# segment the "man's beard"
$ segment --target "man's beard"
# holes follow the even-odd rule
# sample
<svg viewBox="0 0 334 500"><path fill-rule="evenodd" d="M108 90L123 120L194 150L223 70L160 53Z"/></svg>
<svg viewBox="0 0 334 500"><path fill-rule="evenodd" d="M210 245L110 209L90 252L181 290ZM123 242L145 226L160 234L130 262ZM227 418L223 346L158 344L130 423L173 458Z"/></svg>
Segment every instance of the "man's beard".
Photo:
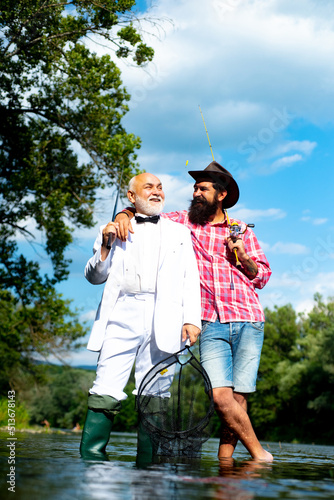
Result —
<svg viewBox="0 0 334 500"><path fill-rule="evenodd" d="M161 200L159 203L155 202L151 202L148 200L146 200L141 197L137 195L136 194L135 203L136 211L141 214L149 216L156 215L160 214L162 212L164 205L164 199L163 201L161 197L155 197L153 198L158 198Z"/></svg>
<svg viewBox="0 0 334 500"><path fill-rule="evenodd" d="M189 221L195 224L204 225L209 222L210 218L216 213L219 206L219 201L215 192L214 201L210 202L204 198L200 197L194 198L191 202L188 212Z"/></svg>

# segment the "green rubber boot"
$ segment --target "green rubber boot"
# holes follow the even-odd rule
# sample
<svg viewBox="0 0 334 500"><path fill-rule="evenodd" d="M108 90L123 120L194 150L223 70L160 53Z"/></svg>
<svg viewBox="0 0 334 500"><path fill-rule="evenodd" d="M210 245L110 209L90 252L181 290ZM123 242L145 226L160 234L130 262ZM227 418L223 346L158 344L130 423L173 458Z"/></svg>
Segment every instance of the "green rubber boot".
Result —
<svg viewBox="0 0 334 500"><path fill-rule="evenodd" d="M157 446L153 441L149 433L145 428L141 421L139 422L137 436L137 457L136 462L138 467L145 467L151 464L155 455L157 450Z"/></svg>
<svg viewBox="0 0 334 500"><path fill-rule="evenodd" d="M153 436L146 428L143 423L139 420L137 439L137 465L140 467L144 467L152 463L158 451L159 445L159 439L157 435ZM148 420L156 424L157 428L161 428L161 419L163 419L167 408L168 401L158 397L141 396L141 404L146 407L147 413Z"/></svg>
<svg viewBox="0 0 334 500"><path fill-rule="evenodd" d="M81 457L85 459L96 460L108 460L106 452L106 447L108 443L115 414L119 412L121 406L121 402L109 396L89 395L88 400L88 409L85 423L81 438L80 451Z"/></svg>
<svg viewBox="0 0 334 500"><path fill-rule="evenodd" d="M80 446L80 453L83 459L96 459L107 460L106 447L108 443L112 426L113 419L108 418L103 412L102 410L98 411L88 409Z"/></svg>

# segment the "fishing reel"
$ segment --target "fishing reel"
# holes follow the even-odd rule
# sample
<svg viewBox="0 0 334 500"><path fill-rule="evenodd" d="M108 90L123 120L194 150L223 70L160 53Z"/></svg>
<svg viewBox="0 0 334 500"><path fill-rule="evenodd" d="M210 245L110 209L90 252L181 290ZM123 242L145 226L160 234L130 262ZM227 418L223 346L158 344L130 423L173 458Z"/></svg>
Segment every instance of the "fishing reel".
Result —
<svg viewBox="0 0 334 500"><path fill-rule="evenodd" d="M233 241L236 241L240 236L241 235L245 233L248 227L250 228L254 228L256 226L253 224L245 224L243 229L241 225L240 225L236 222L232 222L232 223L228 225L230 231L230 235Z"/></svg>
<svg viewBox="0 0 334 500"><path fill-rule="evenodd" d="M240 236L246 232L247 228L253 228L256 226L253 224L246 224L245 223L244 228L236 222L233 222L228 224L228 225L230 232L230 236L233 242L235 242ZM241 264L238 258L237 251L236 247L235 249L234 247L234 252L236 259L236 266L241 268Z"/></svg>

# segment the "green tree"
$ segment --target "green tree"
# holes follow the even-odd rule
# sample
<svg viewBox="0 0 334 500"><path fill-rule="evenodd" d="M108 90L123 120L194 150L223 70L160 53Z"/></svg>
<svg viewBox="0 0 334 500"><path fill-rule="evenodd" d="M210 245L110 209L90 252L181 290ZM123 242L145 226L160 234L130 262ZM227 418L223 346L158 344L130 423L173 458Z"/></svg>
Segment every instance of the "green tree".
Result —
<svg viewBox="0 0 334 500"><path fill-rule="evenodd" d="M334 443L334 433L332 424L334 412L333 394L334 388L334 298L329 298L325 303L320 294L316 294L314 308L306 315L302 316L301 321L300 335L294 348L294 359L289 358L279 363L277 370L279 392L284 399L289 410L289 424L294 430L294 434L297 439L310 442L315 441L326 443Z"/></svg>
<svg viewBox="0 0 334 500"><path fill-rule="evenodd" d="M78 423L83 428L87 411L87 402L88 390L91 388L96 375L95 371L81 369L54 365L48 366L43 365L41 369L43 376L39 383L27 384L20 394L20 401L24 403L24 407L28 410L31 425L40 425L45 419L49 422L51 427L71 429ZM122 402L122 409L115 419L113 426L113 431L128 432L133 432L136 428L138 418L138 414L135 408L135 397L132 393L135 387L134 376L134 371L133 369L130 378L125 390L129 397ZM1 415L1 404L0 406L0 417Z"/></svg>
<svg viewBox="0 0 334 500"><path fill-rule="evenodd" d="M10 357L17 367L27 365L34 351L46 354L60 346L67 347L85 332L71 317L69 306L54 290L56 283L67 278L69 261L65 257L65 250L71 242L74 228L93 226L93 211L98 189L115 184L121 177L124 185L138 170L135 151L140 147L140 138L126 132L121 122L128 109L127 102L130 98L122 84L120 71L109 55L99 56L88 48L89 37L115 47L116 56L133 60L135 64L142 65L153 58L153 50L145 44L135 26L136 19L131 10L135 4L135 0L71 0L64 2L57 0L3 0L0 16L0 236L1 241L0 264L1 291L0 304L2 315L9 307L11 320L5 322L2 352L7 352L13 346ZM20 253L17 241L18 235L32 241L38 230L43 236L45 249L53 264L53 276L42 276L38 262L29 261ZM79 161L83 151L86 161ZM59 316L56 320L52 311Z"/></svg>
<svg viewBox="0 0 334 500"><path fill-rule="evenodd" d="M44 383L35 384L31 387L22 391L21 396L30 414L30 424L39 425L45 420L49 422L51 427L71 429L78 423L83 426L87 409L87 399L88 389L90 388L95 377L95 372L81 369L66 367L48 366L50 367L43 367L44 373Z"/></svg>
<svg viewBox="0 0 334 500"><path fill-rule="evenodd" d="M250 415L257 433L261 439L329 443L334 443L334 432L332 426L334 411L334 405L332 396L334 388L334 298L325 301L317 293L314 297L315 305L311 311L302 315L297 315L291 306L275 307L273 311L265 310L266 319L265 334L256 393L250 396Z"/></svg>

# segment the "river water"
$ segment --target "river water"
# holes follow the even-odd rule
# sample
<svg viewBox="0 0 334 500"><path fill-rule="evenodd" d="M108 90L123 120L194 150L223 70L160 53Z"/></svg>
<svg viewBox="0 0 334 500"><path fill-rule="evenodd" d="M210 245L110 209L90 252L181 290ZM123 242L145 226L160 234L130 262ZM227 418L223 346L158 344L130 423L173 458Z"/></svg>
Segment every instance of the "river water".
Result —
<svg viewBox="0 0 334 500"><path fill-rule="evenodd" d="M79 455L80 433L65 432L61 433L46 432L40 433L16 432L16 441L10 441L5 432L0 432L1 450L1 498L32 500L86 500L90 499L103 500L153 500L159 498L166 500L214 499L219 500L284 499L334 499L334 447L278 443L263 443L264 447L270 450L275 458L272 464L257 463L252 460L242 445L237 446L233 463L220 464L216 457L218 444L217 439L210 439L203 447L201 459L161 459L152 464L138 464L136 460L136 435L113 433L108 446L109 461L101 462L83 461ZM6 475L10 472L9 459L15 457L15 463L11 478ZM8 491L10 478L15 490Z"/></svg>

